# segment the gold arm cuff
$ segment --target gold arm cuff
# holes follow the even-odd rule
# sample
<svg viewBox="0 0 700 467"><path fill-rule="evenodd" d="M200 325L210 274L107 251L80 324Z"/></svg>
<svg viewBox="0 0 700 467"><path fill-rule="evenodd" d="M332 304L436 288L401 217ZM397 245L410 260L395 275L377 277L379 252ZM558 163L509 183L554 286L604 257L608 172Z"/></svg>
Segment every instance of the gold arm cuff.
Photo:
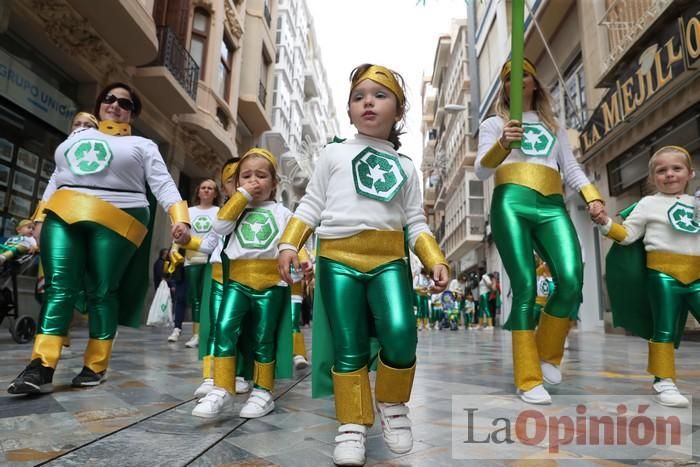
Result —
<svg viewBox="0 0 700 467"><path fill-rule="evenodd" d="M100 373L108 368L109 361L111 354L113 341L112 339L106 340L94 339L90 338L84 356L84 365L96 373Z"/></svg>
<svg viewBox="0 0 700 467"><path fill-rule="evenodd" d="M623 241L627 236L627 232L625 227L621 224L613 223L610 230L606 235L609 238L617 242Z"/></svg>
<svg viewBox="0 0 700 467"><path fill-rule="evenodd" d="M336 239L321 239L319 243L319 256L339 262L361 272L368 272L386 263L405 257L404 236L402 231L367 230L346 238Z"/></svg>
<svg viewBox="0 0 700 467"><path fill-rule="evenodd" d="M512 354L515 387L523 391L527 391L543 383L539 356L538 354L534 331L512 331Z"/></svg>
<svg viewBox="0 0 700 467"><path fill-rule="evenodd" d="M302 247L298 252L298 258L300 262L310 262L310 256L306 248L307 247Z"/></svg>
<svg viewBox="0 0 700 467"><path fill-rule="evenodd" d="M248 205L248 199L242 193L237 191L225 204L217 213L217 217L219 220L236 221Z"/></svg>
<svg viewBox="0 0 700 467"><path fill-rule="evenodd" d="M66 223L71 224L82 221L94 222L107 228L127 239L138 247L142 242L148 232L146 226L129 214L116 206L97 197L71 190L63 189L55 192L46 204L45 211L52 211Z"/></svg>
<svg viewBox="0 0 700 467"><path fill-rule="evenodd" d="M375 397L378 402L396 403L409 402L415 373L416 364L408 368L403 369L393 368L385 364L379 356L377 370L375 388Z"/></svg>
<svg viewBox="0 0 700 467"><path fill-rule="evenodd" d="M647 372L659 378L669 378L676 379L675 362L675 351L673 343L660 343L649 341L648 344L648 359Z"/></svg>
<svg viewBox="0 0 700 467"><path fill-rule="evenodd" d="M594 184L591 183L586 185L581 188L580 193L583 199L587 204L597 200L604 204L604 200L602 196L597 188Z"/></svg>
<svg viewBox="0 0 700 467"><path fill-rule="evenodd" d="M448 267L447 261L436 240L433 236L423 232L418 237L415 243L414 250L423 265L431 272L436 264L442 264Z"/></svg>
<svg viewBox="0 0 700 467"><path fill-rule="evenodd" d="M516 162L499 166L495 174L495 182L496 186L510 183L528 187L536 191L545 196L556 194L563 194L561 175L557 170L544 165L525 162Z"/></svg>
<svg viewBox="0 0 700 467"><path fill-rule="evenodd" d="M32 351L31 360L38 358L40 358L43 366L51 367L55 369L59 360L65 336L61 336L42 334L37 334L34 343Z"/></svg>
<svg viewBox="0 0 700 467"><path fill-rule="evenodd" d="M213 361L214 373L214 382L215 386L222 388L229 392L230 394L235 395L235 384L236 362L236 356L231 356L229 357L214 357Z"/></svg>
<svg viewBox="0 0 700 467"><path fill-rule="evenodd" d="M257 361L254 361L254 368L253 383L257 386L272 392L274 385L275 361L267 363L261 363Z"/></svg>
<svg viewBox="0 0 700 467"><path fill-rule="evenodd" d="M298 252L306 242L313 231L313 229L302 221L296 217L292 217L289 221L280 239L279 244L285 243L294 246Z"/></svg>
<svg viewBox="0 0 700 467"><path fill-rule="evenodd" d="M499 166L506 158L510 153L510 149L503 147L499 139L497 139L493 146L490 148L481 160L481 165L488 168L495 168Z"/></svg>
<svg viewBox="0 0 700 467"><path fill-rule="evenodd" d="M165 265L164 269L167 274L173 274L177 268L179 266L185 262L185 258L180 254L177 248L171 248L169 255L169 260Z"/></svg>
<svg viewBox="0 0 700 467"><path fill-rule="evenodd" d="M563 356L564 346L565 340L570 328L570 323L568 318L561 318L553 316L543 311L540 315L540 320L536 335L536 340L537 348L540 360L547 362L553 365L559 365Z"/></svg>
<svg viewBox="0 0 700 467"><path fill-rule="evenodd" d="M229 279L259 291L275 286L282 280L279 274L276 259L249 259L232 260L229 265Z"/></svg>
<svg viewBox="0 0 700 467"><path fill-rule="evenodd" d="M199 249L204 238L196 236L191 236L190 240L187 244L181 245L181 247L186 249L187 250L191 250L195 251L199 250Z"/></svg>
<svg viewBox="0 0 700 467"><path fill-rule="evenodd" d="M223 279L223 268L222 263L212 263L212 279L220 284L223 284L224 280Z"/></svg>
<svg viewBox="0 0 700 467"><path fill-rule="evenodd" d="M169 207L168 212L172 224L181 223L185 224L190 225L190 221L188 207L186 201L182 200L173 204Z"/></svg>
<svg viewBox="0 0 700 467"><path fill-rule="evenodd" d="M353 372L345 373L337 373L331 369L332 375L335 400L336 418L341 424L348 424L352 423L361 425L372 426L374 422L374 411L367 366Z"/></svg>
<svg viewBox="0 0 700 467"><path fill-rule="evenodd" d="M690 284L700 279L700 256L695 256L678 254L660 251L650 251L646 253L646 262L647 268L670 275L671 276L684 284Z"/></svg>
<svg viewBox="0 0 700 467"><path fill-rule="evenodd" d="M43 201L39 201L35 210L31 218L33 222L43 222L46 216L46 214L44 210L46 206L47 203Z"/></svg>

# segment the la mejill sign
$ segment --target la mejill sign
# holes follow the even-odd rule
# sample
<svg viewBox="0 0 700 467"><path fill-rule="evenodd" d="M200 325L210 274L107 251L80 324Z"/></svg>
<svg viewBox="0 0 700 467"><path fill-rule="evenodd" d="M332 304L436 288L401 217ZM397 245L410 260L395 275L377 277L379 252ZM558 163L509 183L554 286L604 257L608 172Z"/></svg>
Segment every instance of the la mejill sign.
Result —
<svg viewBox="0 0 700 467"><path fill-rule="evenodd" d="M69 131L72 118L76 111L76 106L74 102L51 85L31 71L12 56L0 50L0 94L4 96L18 105L51 125L63 133Z"/></svg>
<svg viewBox="0 0 700 467"><path fill-rule="evenodd" d="M615 128L629 117L675 78L698 65L700 61L700 12L697 5L689 8L679 17L664 26L634 62L621 73L614 86L610 88L582 131L580 138L584 154L592 149Z"/></svg>

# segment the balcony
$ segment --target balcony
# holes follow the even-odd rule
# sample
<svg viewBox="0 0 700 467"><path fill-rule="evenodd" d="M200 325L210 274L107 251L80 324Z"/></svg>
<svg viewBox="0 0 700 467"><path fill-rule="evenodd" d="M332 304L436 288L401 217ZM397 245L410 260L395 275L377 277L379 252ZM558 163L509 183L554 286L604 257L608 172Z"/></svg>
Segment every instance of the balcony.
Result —
<svg viewBox="0 0 700 467"><path fill-rule="evenodd" d="M138 89L151 101L167 115L196 112L196 103L199 68L187 50L182 46L172 30L166 26L158 29L159 48L157 58L148 66L139 68L134 71L134 81Z"/></svg>
<svg viewBox="0 0 700 467"><path fill-rule="evenodd" d="M304 93L306 99L317 97L319 97L321 92L321 85L322 81L320 79L317 71L316 66L313 60L308 60L308 64L304 72Z"/></svg>
<svg viewBox="0 0 700 467"><path fill-rule="evenodd" d="M432 206L435 204L436 198L436 191L435 187L426 187L424 190L424 198L423 202L424 206Z"/></svg>

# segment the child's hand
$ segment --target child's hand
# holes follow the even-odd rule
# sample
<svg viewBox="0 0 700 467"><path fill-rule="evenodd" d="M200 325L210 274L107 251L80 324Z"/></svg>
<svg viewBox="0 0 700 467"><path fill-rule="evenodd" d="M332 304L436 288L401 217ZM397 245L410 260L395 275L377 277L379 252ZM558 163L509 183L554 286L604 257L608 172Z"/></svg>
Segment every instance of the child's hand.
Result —
<svg viewBox="0 0 700 467"><path fill-rule="evenodd" d="M516 120L510 120L505 124L501 135L500 140L501 145L505 148L509 148L512 142L521 141L523 136L523 130L520 122Z"/></svg>
<svg viewBox="0 0 700 467"><path fill-rule="evenodd" d="M296 271L300 271L301 267L299 261L297 252L293 250L286 249L279 252L278 261L278 271L282 279L290 285L292 285L294 282L290 272L290 266L293 266Z"/></svg>
<svg viewBox="0 0 700 467"><path fill-rule="evenodd" d="M304 278L307 282L308 281L312 280L314 276L314 272L313 265L310 261L302 261L304 262L300 262L300 265L304 274Z"/></svg>
<svg viewBox="0 0 700 467"><path fill-rule="evenodd" d="M258 182L254 180L250 179L246 179L248 180L244 180L241 186L244 189L253 197L260 192L261 188Z"/></svg>
<svg viewBox="0 0 700 467"><path fill-rule="evenodd" d="M180 222L172 225L171 232L174 241L180 244L187 244L190 240L190 228L185 224Z"/></svg>
<svg viewBox="0 0 700 467"><path fill-rule="evenodd" d="M439 293L443 291L447 287L448 281L448 270L446 266L442 264L438 264L433 267L432 274L432 279L434 284L431 288L431 293Z"/></svg>

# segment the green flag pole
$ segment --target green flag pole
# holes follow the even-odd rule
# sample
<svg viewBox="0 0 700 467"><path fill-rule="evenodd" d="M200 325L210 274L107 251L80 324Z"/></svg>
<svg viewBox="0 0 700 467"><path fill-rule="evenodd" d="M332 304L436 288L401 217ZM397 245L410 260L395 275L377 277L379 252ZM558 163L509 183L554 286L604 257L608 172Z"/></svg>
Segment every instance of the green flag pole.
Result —
<svg viewBox="0 0 700 467"><path fill-rule="evenodd" d="M524 0L512 0L512 6L511 17L512 21L511 34L512 38L511 51L510 101L510 119L522 122L523 102L523 74L524 52ZM521 148L521 141L510 143L510 148Z"/></svg>

